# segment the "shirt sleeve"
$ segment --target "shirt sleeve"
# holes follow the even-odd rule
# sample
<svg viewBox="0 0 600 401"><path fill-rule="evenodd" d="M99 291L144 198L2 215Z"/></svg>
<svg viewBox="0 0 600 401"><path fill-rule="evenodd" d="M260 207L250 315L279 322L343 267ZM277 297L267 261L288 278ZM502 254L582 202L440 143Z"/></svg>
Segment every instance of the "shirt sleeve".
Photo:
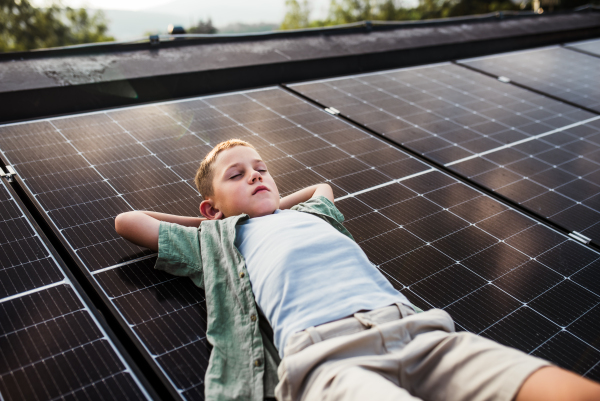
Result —
<svg viewBox="0 0 600 401"><path fill-rule="evenodd" d="M154 268L178 276L182 276L191 278L197 286L203 288L203 273L200 242L200 229L192 227L187 227L172 223L165 222L161 222L159 228L158 251L158 258Z"/></svg>
<svg viewBox="0 0 600 401"><path fill-rule="evenodd" d="M326 216L336 221L341 224L345 220L343 215L331 201L324 196L320 195L311 198L305 202L299 204L292 207L291 210L295 210L300 211L316 213Z"/></svg>

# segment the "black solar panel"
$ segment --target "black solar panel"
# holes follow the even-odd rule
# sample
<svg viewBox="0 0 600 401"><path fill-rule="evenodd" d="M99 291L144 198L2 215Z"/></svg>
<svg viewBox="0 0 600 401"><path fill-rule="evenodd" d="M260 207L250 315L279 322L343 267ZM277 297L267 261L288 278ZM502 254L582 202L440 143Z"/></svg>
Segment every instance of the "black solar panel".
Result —
<svg viewBox="0 0 600 401"><path fill-rule="evenodd" d="M595 111L600 112L600 87L598 83L600 79L600 58L592 56L561 47L553 47L538 50L517 52L461 61L461 63L498 76L503 76L518 83L539 91Z"/></svg>
<svg viewBox="0 0 600 401"><path fill-rule="evenodd" d="M569 231L580 232L600 244L600 227L595 227L600 220L600 205L596 205L597 185L594 172L600 168L597 137L600 129L600 117L513 86L501 83L471 71L461 71L459 66L443 65L436 67L427 67L363 75L342 79L295 85L292 88L325 104L339 109L342 113L415 151L508 198ZM487 136L456 143L441 150L436 150L446 135L465 136L471 129L482 131L478 126L488 126L488 122L465 129L459 128L445 135L443 125L434 124L430 137L401 143L404 130L389 133L380 123L365 124L362 109L371 106L351 105L348 111L344 105L348 98L369 103L366 99L375 92L366 90L376 82L379 87L386 83L394 89L394 82L407 82L397 90L383 89L386 93L409 97L415 84L403 73L429 77L437 82L437 86L444 86L444 81L433 77L432 69L437 70L437 75L457 72L466 76L480 75L477 81L481 85L491 85L488 89L500 90L505 87L509 93L522 99L509 106L495 107L483 106L483 110L469 116L480 116L497 117L495 124L505 123L516 118L525 120L525 116L548 119L537 122L537 127L546 126L537 133L524 134L521 127L513 127L507 131L512 137L504 143L494 141L495 135ZM482 102L466 102L463 106L449 109L455 115L450 118L457 120L462 118L463 108L479 108ZM448 108L445 103L436 103L427 117L433 119L446 113ZM392 110L394 102L388 102L383 110ZM546 105L530 109L532 102ZM502 103L502 95L498 92L496 103ZM411 118L410 114L399 118L405 120ZM487 144L478 148L469 144ZM468 94L477 93L477 89L470 89ZM507 109L520 110L511 114ZM570 110L566 117L561 111ZM572 121L573 116L583 120ZM440 157L444 153L452 158ZM470 154L466 153L465 148L469 148ZM440 89L432 89L432 94Z"/></svg>
<svg viewBox="0 0 600 401"><path fill-rule="evenodd" d="M457 163L449 163L448 167L462 175L516 202L543 217L561 226L569 232L575 231L583 234L595 243L600 244L600 181L600 142L600 115L594 121L532 140L477 156Z"/></svg>
<svg viewBox="0 0 600 401"><path fill-rule="evenodd" d="M411 68L290 85L292 89L324 105L338 109L345 116L434 161L444 164L554 130L596 116L582 110L514 86L502 83L492 78L453 64L440 64L426 67Z"/></svg>
<svg viewBox="0 0 600 401"><path fill-rule="evenodd" d="M583 42L573 43L566 45L567 48L572 48L583 51L589 53L593 55L600 56L600 40L592 40Z"/></svg>
<svg viewBox="0 0 600 401"><path fill-rule="evenodd" d="M203 395L202 382L207 361L203 330L196 331L185 343L177 343L176 336L170 336L174 319L204 313L203 293L194 288L190 292L191 282L152 270L152 254L121 239L114 231L114 217L121 212L136 209L146 209L183 214L195 214L200 197L189 182L193 175L187 174L184 179L177 172L195 170L197 160L211 148L156 106L122 112L104 113L0 127L0 146L7 161L13 163L20 177L79 263L109 304L116 308L123 322L150 361L164 376L176 395L198 394L193 399L201 399ZM184 374L193 375L194 381L183 383L176 378ZM164 342L162 351L151 345L155 340ZM149 337L146 330L153 325L158 328Z"/></svg>
<svg viewBox="0 0 600 401"><path fill-rule="evenodd" d="M433 307L444 308L452 315L460 329L477 333L532 354L542 356L560 365L600 381L600 376L593 370L600 360L595 331L597 314L600 310L599 254L436 170L338 201L337 205L348 218L346 225L372 261L383 271L393 284L413 302L424 309ZM585 328L586 337L573 334L572 328L578 323ZM564 360L564 354L577 354Z"/></svg>
<svg viewBox="0 0 600 401"><path fill-rule="evenodd" d="M138 380L81 298L15 200L2 182L0 188L0 351L0 400L39 400L62 399L84 400L95 399L120 399L135 400L148 399L148 395Z"/></svg>
<svg viewBox="0 0 600 401"><path fill-rule="evenodd" d="M600 304L597 285L587 277L596 274L594 266L599 255L421 162L407 154L280 89L266 89L30 123L0 127L0 147L7 162L14 165L21 178L79 260L143 348L183 399L202 399L203 379L209 353L205 338L205 315L203 294L188 281L151 270L155 257L118 239L113 232L113 217L121 211L144 208L172 213L197 214L198 195L190 184L198 164L210 147L223 140L238 137L252 142L266 161L283 195L312 184L327 181L332 185L348 227L370 258L411 301L426 309L435 306L449 309L461 328L483 334L502 323L495 337L513 338L531 346L525 350L535 353L557 338L562 326L542 311L552 308L539 298L560 291L568 298L586 294L581 306ZM527 285L527 272L516 274L529 262L536 261L543 267L537 272L548 279L523 296L517 289ZM515 314L532 313L550 326L543 334L521 330L522 319L506 320ZM577 261L579 267L568 275L557 273L556 257L545 262L536 260L550 251ZM568 352L592 352L596 349L586 340L576 336ZM587 369L561 362L563 366L591 376L600 356ZM45 146L46 151L28 152L26 145ZM572 317L585 321L587 310L579 309ZM570 107L568 115L576 116L579 111ZM549 358L558 361L559 353Z"/></svg>

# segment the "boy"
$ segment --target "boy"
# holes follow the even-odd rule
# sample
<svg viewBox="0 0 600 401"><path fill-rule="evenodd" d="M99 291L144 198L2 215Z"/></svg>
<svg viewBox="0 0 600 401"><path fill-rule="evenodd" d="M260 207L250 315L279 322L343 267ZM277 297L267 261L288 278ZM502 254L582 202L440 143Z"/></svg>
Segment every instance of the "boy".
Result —
<svg viewBox="0 0 600 401"><path fill-rule="evenodd" d="M201 218L177 216L151 212L131 212L120 214L115 221L116 231L128 240L159 252L156 268L177 275L190 277L196 285L205 289L208 316L207 339L213 346L205 379L205 399L239 399L258 400L275 395L281 400L349 399L446 400L600 400L600 385L554 366L545 361L469 333L455 333L453 322L446 312L434 309L417 315L407 298L393 288L372 264L342 225L343 217L333 204L333 192L327 183L312 186L280 199L277 186L253 146L239 139L218 144L204 159L196 175L196 184L204 199L200 205ZM274 374L278 364L279 384Z"/></svg>

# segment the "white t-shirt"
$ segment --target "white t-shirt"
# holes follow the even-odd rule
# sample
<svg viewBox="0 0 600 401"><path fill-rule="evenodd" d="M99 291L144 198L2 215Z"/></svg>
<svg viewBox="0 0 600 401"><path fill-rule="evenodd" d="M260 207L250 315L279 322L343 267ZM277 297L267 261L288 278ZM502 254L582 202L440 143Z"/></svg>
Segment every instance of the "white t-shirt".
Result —
<svg viewBox="0 0 600 401"><path fill-rule="evenodd" d="M376 267L372 265L360 247L353 241L319 217L303 212L288 210L278 210L273 214L247 220L238 224L235 244L245 259L251 285L258 305L274 330L274 342L281 356L288 338L294 333L318 325L349 316L360 310L371 310L400 302L411 306L406 297L395 289Z"/></svg>

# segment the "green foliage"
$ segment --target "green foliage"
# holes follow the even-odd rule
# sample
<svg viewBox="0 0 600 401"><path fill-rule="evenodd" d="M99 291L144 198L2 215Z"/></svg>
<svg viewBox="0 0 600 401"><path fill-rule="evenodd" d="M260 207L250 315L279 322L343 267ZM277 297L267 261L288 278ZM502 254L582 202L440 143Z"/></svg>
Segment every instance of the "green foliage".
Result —
<svg viewBox="0 0 600 401"><path fill-rule="evenodd" d="M329 20L333 21L337 21L340 23L347 23L368 20L378 19L378 8L375 0L332 0L329 12Z"/></svg>
<svg viewBox="0 0 600 401"><path fill-rule="evenodd" d="M111 41L115 39L106 35L108 29L103 12L99 12L89 15L85 9L62 8L60 3L55 3L45 8L37 8L30 4L29 0L0 0L0 52L27 50L95 42Z"/></svg>
<svg viewBox="0 0 600 401"><path fill-rule="evenodd" d="M521 10L520 4L515 4L512 0L420 0L417 6L413 8L406 8L400 0L331 0L329 14L326 20L319 21L315 20L309 21L310 11L308 0L286 0L286 15L280 29L293 29L320 26L330 26L368 20L395 21L402 20L416 20L451 17L476 14L483 14L496 11L509 10Z"/></svg>
<svg viewBox="0 0 600 401"><path fill-rule="evenodd" d="M233 23L222 27L218 29L220 33L234 33L238 34L243 33L250 33L261 32L274 31L280 28L278 24L262 23L251 24L241 23Z"/></svg>
<svg viewBox="0 0 600 401"><path fill-rule="evenodd" d="M480 1L482 0L462 0L450 6L448 13L449 17L466 15L481 14L498 11L516 10L520 10L519 5L514 3L510 0Z"/></svg>
<svg viewBox="0 0 600 401"><path fill-rule="evenodd" d="M305 28L309 26L310 7L308 0L286 0L285 5L287 10L283 21L279 29L285 30L290 29L298 29Z"/></svg>
<svg viewBox="0 0 600 401"><path fill-rule="evenodd" d="M102 11L97 11L91 15L83 8L75 9L68 7L64 10L67 20L67 37L64 45L112 41L114 41L114 38L106 35L108 28L106 19Z"/></svg>
<svg viewBox="0 0 600 401"><path fill-rule="evenodd" d="M217 29L212 25L212 21L209 17L206 22L199 20L199 21L196 25L191 27L187 29L187 33L202 34L213 34L217 33Z"/></svg>

